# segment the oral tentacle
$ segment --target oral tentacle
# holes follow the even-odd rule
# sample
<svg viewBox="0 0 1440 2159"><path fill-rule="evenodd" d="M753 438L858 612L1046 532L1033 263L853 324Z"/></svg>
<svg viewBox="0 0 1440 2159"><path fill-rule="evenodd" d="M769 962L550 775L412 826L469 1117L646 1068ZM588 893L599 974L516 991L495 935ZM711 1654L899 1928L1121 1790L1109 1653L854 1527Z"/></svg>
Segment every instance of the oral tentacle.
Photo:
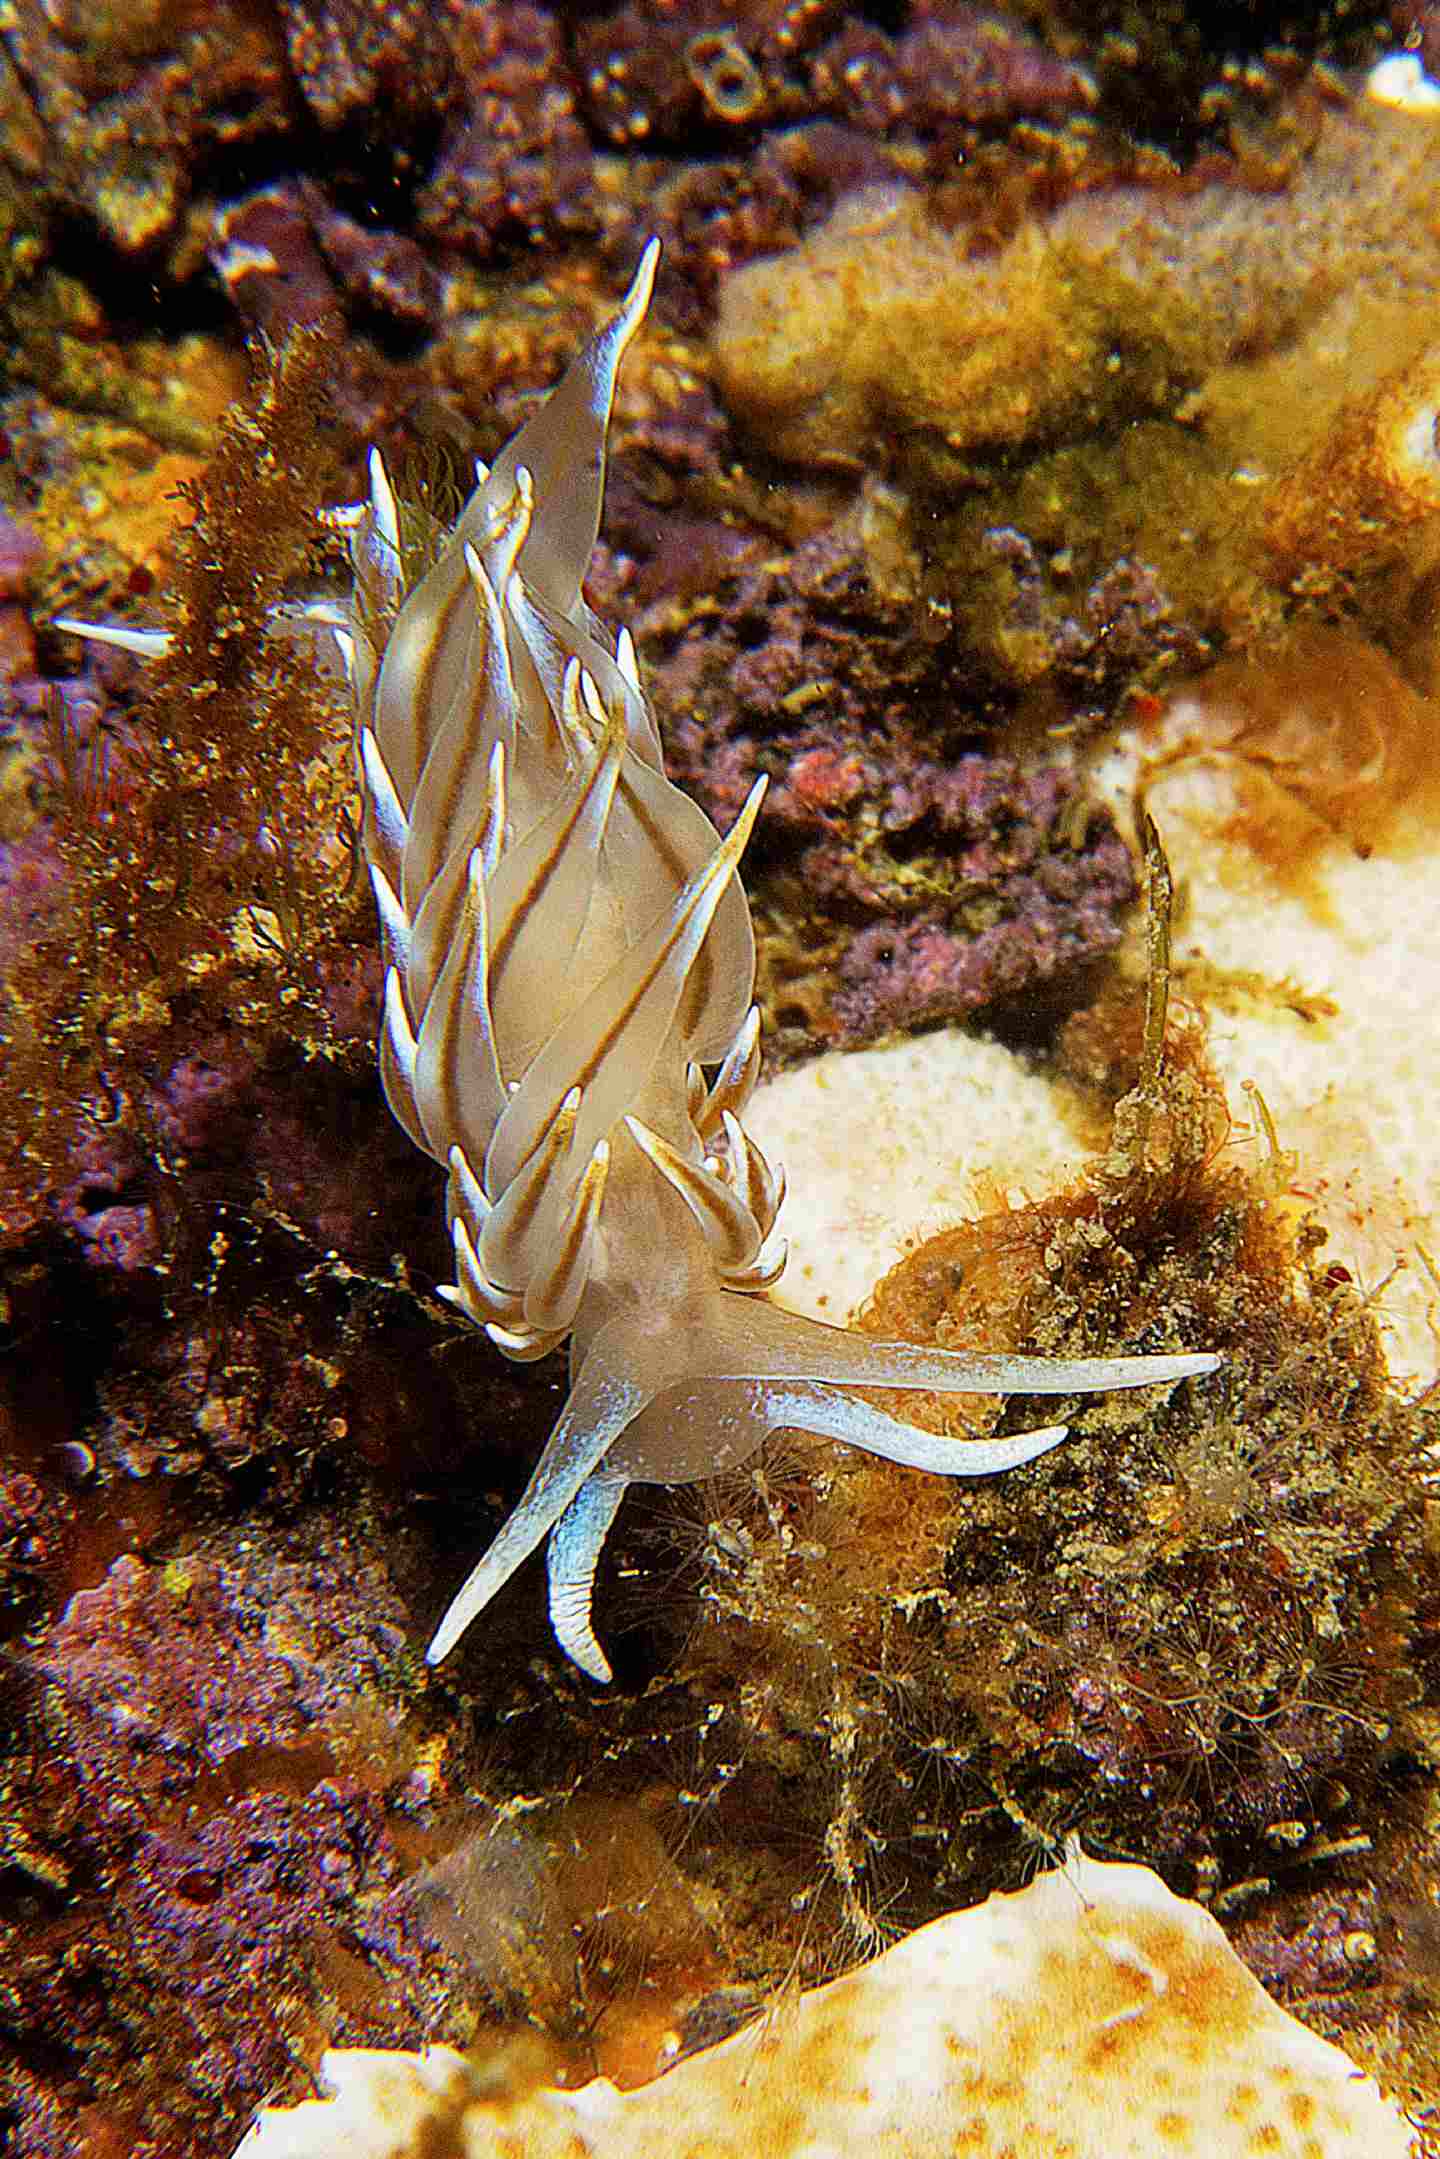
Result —
<svg viewBox="0 0 1440 2159"><path fill-rule="evenodd" d="M654 1391L626 1377L608 1361L603 1336L591 1345L559 1421L519 1502L442 1617L426 1652L427 1663L438 1664L519 1567L550 1534L625 1429L652 1398Z"/></svg>
<svg viewBox="0 0 1440 2159"><path fill-rule="evenodd" d="M773 1429L791 1428L842 1442L889 1461L926 1472L964 1479L987 1478L1026 1464L1054 1448L1067 1436L1068 1427L1062 1424L996 1439L959 1440L930 1432L893 1417L856 1397L826 1386L787 1386L766 1389L766 1413L774 1418Z"/></svg>
<svg viewBox="0 0 1440 2159"><path fill-rule="evenodd" d="M547 1565L550 1621L558 1643L575 1664L597 1683L608 1684L613 1676L611 1666L594 1633L592 1619L594 1578L603 1546L616 1517L627 1488L626 1481L593 1476L582 1486L552 1531L547 1552Z"/></svg>

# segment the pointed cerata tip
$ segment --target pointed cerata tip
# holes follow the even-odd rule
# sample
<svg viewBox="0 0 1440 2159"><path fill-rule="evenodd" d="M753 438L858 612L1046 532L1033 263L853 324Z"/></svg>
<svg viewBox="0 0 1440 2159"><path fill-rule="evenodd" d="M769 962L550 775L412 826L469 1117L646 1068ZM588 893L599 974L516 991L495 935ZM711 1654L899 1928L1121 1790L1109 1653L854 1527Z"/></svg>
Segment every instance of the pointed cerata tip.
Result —
<svg viewBox="0 0 1440 2159"><path fill-rule="evenodd" d="M52 619L54 628L89 641L128 651L144 658L162 658L170 649L172 638L169 632L143 630L115 624L93 624L74 618L63 616Z"/></svg>
<svg viewBox="0 0 1440 2159"><path fill-rule="evenodd" d="M660 253L660 242L653 237L646 245L634 276L619 309L602 333L595 349L604 353L603 381L605 385L603 403L607 413L615 375L620 361L644 321L650 305Z"/></svg>
<svg viewBox="0 0 1440 2159"><path fill-rule="evenodd" d="M625 308L627 314L634 313L642 318L649 306L661 251L659 237L652 237L646 245L626 299Z"/></svg>
<svg viewBox="0 0 1440 2159"><path fill-rule="evenodd" d="M397 556L400 543L398 508L380 450L372 445L368 459L372 509L378 534Z"/></svg>
<svg viewBox="0 0 1440 2159"><path fill-rule="evenodd" d="M769 786L769 774L762 773L756 779L726 842L736 841L735 852L737 856L744 850L758 817Z"/></svg>

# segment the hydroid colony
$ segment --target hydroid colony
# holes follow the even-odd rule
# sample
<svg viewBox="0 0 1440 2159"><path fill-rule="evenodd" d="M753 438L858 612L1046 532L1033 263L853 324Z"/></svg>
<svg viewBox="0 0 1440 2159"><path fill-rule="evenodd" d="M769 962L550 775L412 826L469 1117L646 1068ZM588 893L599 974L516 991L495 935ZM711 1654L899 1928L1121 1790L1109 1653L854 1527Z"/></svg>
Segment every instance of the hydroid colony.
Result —
<svg viewBox="0 0 1440 2159"><path fill-rule="evenodd" d="M798 1427L931 1472L984 1477L1029 1461L1062 1439L1064 1426L965 1445L891 1418L851 1391L861 1386L987 1393L1065 1394L1174 1381L1214 1370L1213 1354L1069 1360L961 1354L873 1340L780 1311L765 1299L786 1258L774 1227L784 1185L739 1121L760 1071L752 929L737 867L764 793L761 779L726 838L669 781L626 631L612 644L580 593L599 523L616 370L647 309L658 251L652 242L623 304L480 482L448 532L396 499L378 454L371 457L371 499L345 514L356 581L349 604L320 612L338 639L354 694L367 852L389 964L379 1061L389 1105L416 1144L445 1166L457 1281L444 1293L513 1358L538 1358L570 1336L571 1394L523 1497L446 1612L427 1653L438 1663L529 1554L548 1538L550 1614L560 1644L597 1681L611 1676L590 1619L596 1561L629 1482L690 1482L742 1464L776 1427Z"/></svg>

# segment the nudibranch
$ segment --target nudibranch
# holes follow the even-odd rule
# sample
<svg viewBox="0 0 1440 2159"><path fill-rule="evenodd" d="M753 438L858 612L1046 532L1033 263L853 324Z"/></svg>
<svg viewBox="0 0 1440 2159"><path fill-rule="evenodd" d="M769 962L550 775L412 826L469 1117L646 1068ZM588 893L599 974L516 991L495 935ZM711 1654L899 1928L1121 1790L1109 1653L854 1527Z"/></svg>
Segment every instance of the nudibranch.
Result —
<svg viewBox="0 0 1440 2159"><path fill-rule="evenodd" d="M799 1428L929 1472L978 1478L1028 1462L1064 1438L1064 1426L972 1443L935 1436L874 1408L857 1388L1063 1395L1173 1382L1215 1370L1210 1353L1065 1360L950 1352L876 1340L784 1312L766 1299L786 1260L775 1225L784 1186L740 1121L761 1066L752 927L737 869L765 788L760 779L727 836L669 782L627 631L612 640L584 601L581 585L598 532L616 371L647 310L659 248L651 242L624 302L487 471L448 531L396 496L378 452L370 454L370 500L344 513L355 580L348 603L318 612L339 643L354 699L365 847L388 965L378 1059L388 1103L415 1144L446 1168L456 1281L441 1292L510 1358L537 1359L570 1338L570 1395L521 1499L447 1609L426 1654L438 1664L531 1553L548 1539L549 1613L560 1645L597 1682L612 1676L590 1612L597 1559L629 1483L698 1481L744 1463L776 1428Z"/></svg>

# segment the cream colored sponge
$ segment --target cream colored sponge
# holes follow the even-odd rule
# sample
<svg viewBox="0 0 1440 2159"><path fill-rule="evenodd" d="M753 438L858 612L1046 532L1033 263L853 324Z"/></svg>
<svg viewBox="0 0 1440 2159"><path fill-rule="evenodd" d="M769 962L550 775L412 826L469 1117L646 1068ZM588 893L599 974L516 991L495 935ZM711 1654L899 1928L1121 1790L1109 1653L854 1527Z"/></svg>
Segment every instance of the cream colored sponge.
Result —
<svg viewBox="0 0 1440 2159"><path fill-rule="evenodd" d="M1415 2147L1401 2115L1340 2051L1301 2026L1267 1996L1202 1907L1175 1897L1148 1868L1097 1862L1072 1851L1064 1866L1019 1891L937 1920L847 1976L805 1994L648 2085L624 2094L603 2079L573 2091L520 2086L491 2063L440 2046L423 2055L352 2050L327 2053L320 2074L332 2097L263 2113L235 2159L396 2159L442 2152L470 2159L842 2159L1001 2159L1156 2159L1403 2159Z"/></svg>

